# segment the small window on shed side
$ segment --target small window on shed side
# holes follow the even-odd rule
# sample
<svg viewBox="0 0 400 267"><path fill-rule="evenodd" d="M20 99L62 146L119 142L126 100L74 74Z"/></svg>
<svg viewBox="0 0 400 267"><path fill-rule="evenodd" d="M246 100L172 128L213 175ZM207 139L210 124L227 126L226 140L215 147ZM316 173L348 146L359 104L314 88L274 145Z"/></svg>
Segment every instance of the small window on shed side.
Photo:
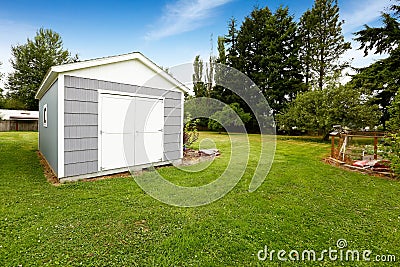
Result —
<svg viewBox="0 0 400 267"><path fill-rule="evenodd" d="M46 127L47 127L48 115L47 116L48 112L47 104L46 103L43 107L43 126Z"/></svg>

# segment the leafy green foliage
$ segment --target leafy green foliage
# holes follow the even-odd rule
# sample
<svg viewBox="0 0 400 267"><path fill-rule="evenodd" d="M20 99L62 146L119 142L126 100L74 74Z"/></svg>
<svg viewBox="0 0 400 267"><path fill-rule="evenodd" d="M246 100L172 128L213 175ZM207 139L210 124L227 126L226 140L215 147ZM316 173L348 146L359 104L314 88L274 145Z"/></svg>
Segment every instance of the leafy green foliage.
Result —
<svg viewBox="0 0 400 267"><path fill-rule="evenodd" d="M197 129L197 125L199 121L198 119L194 120L189 117L191 116L189 116L184 126L183 135L183 143L184 147L188 147L198 140L199 134Z"/></svg>
<svg viewBox="0 0 400 267"><path fill-rule="evenodd" d="M378 105L382 113L380 120L380 122L386 130L386 122L390 119L389 108L399 88L398 76L400 78L400 69L396 66L400 61L400 55L395 54L385 59L379 60L367 67L360 69L356 75L352 79L349 83L355 88L362 91L367 95L371 95L372 97L370 101L374 104Z"/></svg>
<svg viewBox="0 0 400 267"><path fill-rule="evenodd" d="M400 24L399 20L400 16L400 5L391 5L391 12L382 14L383 26L373 28L366 25L364 29L356 33L357 37L355 39L361 43L360 49L363 49L366 56L372 51L375 53L389 53L389 57L378 61L365 68L360 69L357 75L354 76L351 82L355 87L365 90L366 93L374 96L373 102L379 105L382 112L381 123L386 130L386 123L390 118L389 108L394 98L400 87L399 76L400 78Z"/></svg>
<svg viewBox="0 0 400 267"><path fill-rule="evenodd" d="M347 50L351 48L350 42L344 42L344 37L342 33L342 26L344 22L339 20L339 8L336 0L315 0L314 4L311 10L306 11L300 19L300 27L299 32L302 42L301 56L303 67L303 72L306 79L307 86L312 86L322 90L326 84L328 79L333 77L345 67L348 66L348 62L339 63L339 58Z"/></svg>
<svg viewBox="0 0 400 267"><path fill-rule="evenodd" d="M26 108L25 104L23 103L18 99L11 97L6 97L2 99L0 97L0 107L5 109L9 109L22 110Z"/></svg>
<svg viewBox="0 0 400 267"><path fill-rule="evenodd" d="M299 94L295 100L291 103L286 111L283 115L278 115L277 119L282 130L290 131L294 128L307 130L318 131L326 137L333 125L338 124L354 129L376 125L380 114L379 113L377 105L369 105L368 101L360 91L356 90L349 86L338 85L340 86L331 85L325 89L309 91Z"/></svg>
<svg viewBox="0 0 400 267"><path fill-rule="evenodd" d="M390 118L388 124L388 128L393 132L399 132L400 130L400 87L399 90L392 103L389 110Z"/></svg>
<svg viewBox="0 0 400 267"><path fill-rule="evenodd" d="M1 82L4 76L4 73L0 72L0 80ZM1 87L0 89L0 94L1 94L3 90L2 89ZM2 61L1 63L0 61L0 68L3 64Z"/></svg>
<svg viewBox="0 0 400 267"><path fill-rule="evenodd" d="M9 89L9 97L16 99L23 103L28 110L38 110L38 100L35 99L35 95L39 87L47 72L52 66L77 61L77 56L72 57L70 51L63 49L63 45L62 40L59 34L49 29L40 28L37 32L33 40L27 39L27 44L12 46L11 50L13 58L11 59L11 63L14 70L8 77L6 88Z"/></svg>
<svg viewBox="0 0 400 267"><path fill-rule="evenodd" d="M387 13L387 12L382 13L383 27L370 27L366 24L364 29L359 31L355 33L358 37L354 39L361 43L360 49L363 49L366 56L370 51L375 50L374 53L391 53L399 49L400 41L400 24L399 20L400 16L400 5L392 5L390 9L392 12ZM395 1L400 2L399 0Z"/></svg>
<svg viewBox="0 0 400 267"><path fill-rule="evenodd" d="M400 175L400 136L397 132L396 134L389 134L384 140L384 147L383 145L385 158L388 158L390 161L390 165L392 170L396 175Z"/></svg>
<svg viewBox="0 0 400 267"><path fill-rule="evenodd" d="M222 122L225 127L233 128L238 126L243 125L248 122L251 118L251 114L246 112L242 109L238 103L233 103L226 106L220 111L218 111L211 116L208 125L208 129L215 130L221 132L224 128L221 124Z"/></svg>

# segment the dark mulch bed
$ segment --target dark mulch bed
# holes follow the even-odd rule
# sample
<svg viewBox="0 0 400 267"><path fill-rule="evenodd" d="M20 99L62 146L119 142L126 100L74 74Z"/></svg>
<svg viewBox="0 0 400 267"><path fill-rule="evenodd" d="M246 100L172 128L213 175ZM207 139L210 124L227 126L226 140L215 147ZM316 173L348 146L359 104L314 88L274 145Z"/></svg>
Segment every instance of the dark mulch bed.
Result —
<svg viewBox="0 0 400 267"><path fill-rule="evenodd" d="M192 165L197 163L214 159L219 153L215 155L209 155L197 150L189 149L184 150L184 156L181 165L185 166ZM40 151L37 151L37 153L41 166L42 164L44 175L48 182L56 186L58 186L61 184L58 179L54 172ZM133 176L130 172L123 172L114 174L82 179L81 181L87 182L91 182L99 180L115 178L128 178ZM142 169L144 170L134 172L135 176L140 174L146 171L146 169Z"/></svg>

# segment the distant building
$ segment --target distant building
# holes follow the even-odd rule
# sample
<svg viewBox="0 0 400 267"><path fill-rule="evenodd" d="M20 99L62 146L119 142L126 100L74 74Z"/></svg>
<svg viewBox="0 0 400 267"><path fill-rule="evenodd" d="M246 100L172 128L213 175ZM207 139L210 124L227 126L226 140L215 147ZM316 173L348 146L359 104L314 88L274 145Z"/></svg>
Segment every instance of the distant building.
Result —
<svg viewBox="0 0 400 267"><path fill-rule="evenodd" d="M39 112L37 111L15 110L0 109L0 131L38 131L38 126Z"/></svg>

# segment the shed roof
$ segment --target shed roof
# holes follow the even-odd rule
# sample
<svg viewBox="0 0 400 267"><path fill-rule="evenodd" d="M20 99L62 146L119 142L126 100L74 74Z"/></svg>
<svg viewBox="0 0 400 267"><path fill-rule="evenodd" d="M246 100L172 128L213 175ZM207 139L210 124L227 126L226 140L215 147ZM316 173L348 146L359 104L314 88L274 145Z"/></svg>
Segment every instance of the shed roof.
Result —
<svg viewBox="0 0 400 267"><path fill-rule="evenodd" d="M189 92L189 88L188 88L182 83L166 72L153 62L149 59L139 52L133 52L131 53L106 57L99 58L72 63L54 66L50 68L40 86L35 96L36 99L41 99L57 78L59 74L71 71L89 68L104 65L122 62L132 60L137 60L152 70L166 80L173 84L179 89L184 92Z"/></svg>

